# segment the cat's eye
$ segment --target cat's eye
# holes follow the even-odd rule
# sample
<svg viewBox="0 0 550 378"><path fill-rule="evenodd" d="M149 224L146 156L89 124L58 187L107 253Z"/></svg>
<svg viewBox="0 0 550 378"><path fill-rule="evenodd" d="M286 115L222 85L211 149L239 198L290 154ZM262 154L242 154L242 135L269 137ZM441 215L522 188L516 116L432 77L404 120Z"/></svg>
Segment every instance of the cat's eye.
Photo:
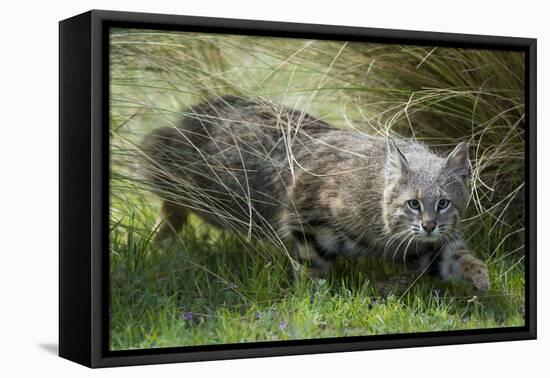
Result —
<svg viewBox="0 0 550 378"><path fill-rule="evenodd" d="M438 202L437 206L438 210L443 210L449 207L450 203L450 201L446 199L440 199Z"/></svg>
<svg viewBox="0 0 550 378"><path fill-rule="evenodd" d="M412 200L407 201L408 206L413 210L419 210L420 208L420 202L417 200L414 199Z"/></svg>

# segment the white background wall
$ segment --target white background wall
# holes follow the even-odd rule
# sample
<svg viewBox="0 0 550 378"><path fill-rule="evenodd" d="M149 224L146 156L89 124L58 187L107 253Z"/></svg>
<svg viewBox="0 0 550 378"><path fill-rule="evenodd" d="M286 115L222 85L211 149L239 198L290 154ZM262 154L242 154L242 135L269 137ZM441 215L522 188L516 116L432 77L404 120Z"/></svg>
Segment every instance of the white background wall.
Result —
<svg viewBox="0 0 550 378"><path fill-rule="evenodd" d="M398 376L493 377L546 376L550 373L550 331L545 319L548 315L548 280L543 273L550 274L549 260L546 255L550 241L545 241L550 221L540 214L550 213L549 201L545 198L550 188L546 164L550 164L547 97L541 90L549 88L550 23L544 1L487 1L475 0L445 1L352 1L345 0L323 1L273 0L269 1L221 0L169 1L109 0L61 2L9 0L2 3L0 27L0 157L0 236L0 374L4 377L29 376L113 376L260 377L305 375L314 377L354 375L394 377ZM539 193L539 296L539 340L535 341L331 354L110 369L93 371L56 357L57 332L58 152L58 21L91 8L346 25L404 29L535 37L539 39L538 73Z"/></svg>

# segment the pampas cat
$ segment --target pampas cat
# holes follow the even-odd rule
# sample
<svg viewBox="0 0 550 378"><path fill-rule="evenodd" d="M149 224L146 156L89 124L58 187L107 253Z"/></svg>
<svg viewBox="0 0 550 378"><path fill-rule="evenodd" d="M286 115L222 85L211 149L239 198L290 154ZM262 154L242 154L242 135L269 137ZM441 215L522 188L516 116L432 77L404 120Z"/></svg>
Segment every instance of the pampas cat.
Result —
<svg viewBox="0 0 550 378"><path fill-rule="evenodd" d="M407 264L409 269L428 271L444 280L468 280L478 290L487 290L489 286L488 273L484 263L471 255L457 228L468 201L470 167L467 144L461 142L445 157L440 157L421 144L407 140L396 140L370 136L354 131L338 129L312 116L255 98L251 99L230 96L216 99L193 107L186 113L180 127L159 128L144 139L140 163L153 189L163 200L164 223L159 231L159 238L165 238L180 230L189 212L194 212L211 224L258 237L267 237L282 245L291 242L294 246L295 259L307 267L312 275L322 275L328 272L335 258L339 256L377 255Z"/></svg>

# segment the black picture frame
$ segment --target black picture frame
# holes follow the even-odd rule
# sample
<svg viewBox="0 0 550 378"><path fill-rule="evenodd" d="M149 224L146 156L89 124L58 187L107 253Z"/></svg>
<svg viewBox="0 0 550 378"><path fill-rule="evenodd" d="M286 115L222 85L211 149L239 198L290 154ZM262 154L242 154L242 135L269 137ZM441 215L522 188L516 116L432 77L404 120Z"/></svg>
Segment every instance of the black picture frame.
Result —
<svg viewBox="0 0 550 378"><path fill-rule="evenodd" d="M92 10L83 14L61 21L59 25L59 168L60 202L59 248L59 356L90 367L101 367L288 355L456 344L535 339L536 333L536 39L335 26L275 22ZM526 259L525 327L520 327L341 338L266 342L226 345L214 345L119 351L108 351L108 200L109 196L108 177L108 28L112 26L156 29L341 40L513 50L525 52L526 66L526 192Z"/></svg>

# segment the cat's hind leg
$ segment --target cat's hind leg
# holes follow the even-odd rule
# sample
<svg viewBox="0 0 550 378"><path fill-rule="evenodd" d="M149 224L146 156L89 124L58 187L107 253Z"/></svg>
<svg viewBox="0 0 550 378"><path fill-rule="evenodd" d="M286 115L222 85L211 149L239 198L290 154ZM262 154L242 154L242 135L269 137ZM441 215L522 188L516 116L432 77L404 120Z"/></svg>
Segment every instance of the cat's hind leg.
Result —
<svg viewBox="0 0 550 378"><path fill-rule="evenodd" d="M164 201L161 208L161 212L163 220L155 237L155 241L161 242L167 239L175 237L182 228L186 221L189 213L187 209L182 206L168 201Z"/></svg>

